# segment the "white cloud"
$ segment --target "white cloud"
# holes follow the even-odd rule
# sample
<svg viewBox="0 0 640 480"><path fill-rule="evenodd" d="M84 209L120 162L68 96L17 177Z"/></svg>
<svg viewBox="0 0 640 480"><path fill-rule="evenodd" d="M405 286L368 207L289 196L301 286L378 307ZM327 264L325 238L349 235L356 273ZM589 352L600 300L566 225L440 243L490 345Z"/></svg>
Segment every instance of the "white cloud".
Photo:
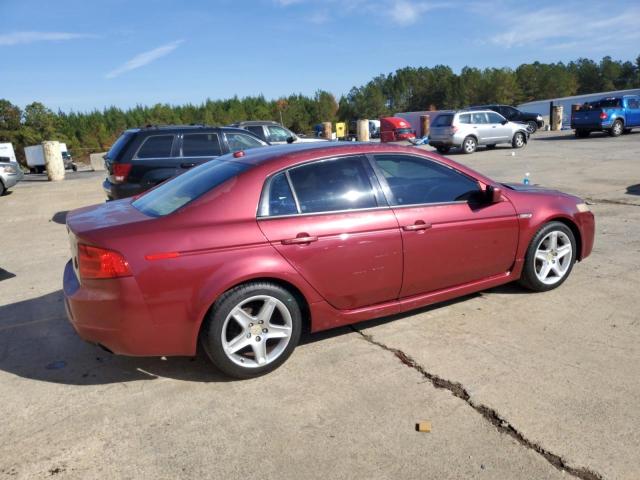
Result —
<svg viewBox="0 0 640 480"><path fill-rule="evenodd" d="M106 75L106 78L114 78L126 72L140 68L149 64L173 52L184 40L177 40L154 49L138 54L122 65L113 70Z"/></svg>
<svg viewBox="0 0 640 480"><path fill-rule="evenodd" d="M47 32L25 31L16 32L0 34L0 46L10 46L20 44L25 44L44 41L62 41L86 38L95 38L95 35L64 32Z"/></svg>
<svg viewBox="0 0 640 480"><path fill-rule="evenodd" d="M399 25L409 25L414 23L421 19L422 14L430 10L443 7L444 5L424 2L418 2L406 0L395 0L392 5L390 15L393 22Z"/></svg>

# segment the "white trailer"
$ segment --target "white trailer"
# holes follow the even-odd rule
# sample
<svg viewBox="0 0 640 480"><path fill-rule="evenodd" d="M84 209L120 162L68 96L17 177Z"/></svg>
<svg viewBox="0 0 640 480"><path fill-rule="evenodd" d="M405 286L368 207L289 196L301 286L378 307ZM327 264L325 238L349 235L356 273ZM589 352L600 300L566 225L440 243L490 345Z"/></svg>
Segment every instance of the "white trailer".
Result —
<svg viewBox="0 0 640 480"><path fill-rule="evenodd" d="M32 173L41 173L45 171L44 147L41 145L35 145L33 146L28 146L24 148L27 165ZM65 143L59 142L60 152L59 154L63 161L65 169L71 169L75 171L77 170L77 166L73 162Z"/></svg>
<svg viewBox="0 0 640 480"><path fill-rule="evenodd" d="M9 158L11 162L17 162L17 161L13 147L11 143L0 143L0 157L7 158Z"/></svg>

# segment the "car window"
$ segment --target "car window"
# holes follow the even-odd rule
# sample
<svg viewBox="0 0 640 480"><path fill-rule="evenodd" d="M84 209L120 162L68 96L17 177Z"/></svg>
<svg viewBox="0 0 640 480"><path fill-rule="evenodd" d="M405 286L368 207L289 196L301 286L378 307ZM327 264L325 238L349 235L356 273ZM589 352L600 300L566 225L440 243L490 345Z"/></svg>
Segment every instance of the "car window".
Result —
<svg viewBox="0 0 640 480"><path fill-rule="evenodd" d="M287 215L299 213L288 181L285 173L283 171L272 178L269 185L268 206L268 212L263 212L270 216Z"/></svg>
<svg viewBox="0 0 640 480"><path fill-rule="evenodd" d="M268 141L273 142L286 142L289 137L293 135L282 127L278 126L269 125L267 126L268 134Z"/></svg>
<svg viewBox="0 0 640 480"><path fill-rule="evenodd" d="M157 158L170 157L171 153L174 136L172 135L158 135L156 136L151 136L147 138L139 149L136 156L138 158Z"/></svg>
<svg viewBox="0 0 640 480"><path fill-rule="evenodd" d="M365 165L366 159L361 156L322 161L294 168L289 171L292 184L298 199L301 213L308 213L325 212L377 207L375 194L369 179Z"/></svg>
<svg viewBox="0 0 640 480"><path fill-rule="evenodd" d="M454 116L453 114L442 114L437 117L436 118L433 124L433 126L438 127L444 127L451 126Z"/></svg>
<svg viewBox="0 0 640 480"><path fill-rule="evenodd" d="M596 102L595 106L598 108L620 108L621 106L621 99L619 98L608 98L604 99L599 100L601 101Z"/></svg>
<svg viewBox="0 0 640 480"><path fill-rule="evenodd" d="M471 115L469 114L463 114L459 115L459 123L464 124L470 124L471 122Z"/></svg>
<svg viewBox="0 0 640 480"><path fill-rule="evenodd" d="M374 158L377 165L389 186L393 197L390 201L393 205L412 205L473 200L480 197L481 191L477 181L457 171L433 161L406 155L391 154L387 155L375 155Z"/></svg>
<svg viewBox="0 0 640 480"><path fill-rule="evenodd" d="M500 113L507 118L511 118L516 117L519 112L518 111L518 110L512 107L508 106L504 106L503 108L502 106L502 111Z"/></svg>
<svg viewBox="0 0 640 480"><path fill-rule="evenodd" d="M217 156L221 155L221 149L218 135L215 133L199 133L197 134L184 134L183 137L183 149L182 147L183 156L187 157L192 156Z"/></svg>
<svg viewBox="0 0 640 480"><path fill-rule="evenodd" d="M472 113L471 116L471 123L474 124L484 124L488 123L488 119L487 118L486 113L482 112L480 113Z"/></svg>
<svg viewBox="0 0 640 480"><path fill-rule="evenodd" d="M130 132L126 132L121 135L111 147L105 157L112 160L115 160L124 148L128 145L130 140L134 137L134 133Z"/></svg>
<svg viewBox="0 0 640 480"><path fill-rule="evenodd" d="M494 112L490 112L486 114L488 118L488 123L495 124L500 123L505 120L502 116Z"/></svg>
<svg viewBox="0 0 640 480"><path fill-rule="evenodd" d="M263 126L259 125L255 126L249 126L245 127L248 131L252 132L260 138L266 140L263 128Z"/></svg>
<svg viewBox="0 0 640 480"><path fill-rule="evenodd" d="M178 176L163 183L157 187L147 192L133 202L133 206L145 215L156 217L168 215L219 185L251 167L249 164L216 160L211 160Z"/></svg>
<svg viewBox="0 0 640 480"><path fill-rule="evenodd" d="M229 133L229 132L225 134L231 152L250 149L267 145L267 144L256 138L250 135L239 133Z"/></svg>
<svg viewBox="0 0 640 480"><path fill-rule="evenodd" d="M639 99L635 98L631 97L633 98L629 98L627 102L628 108L633 109L639 109L640 107L640 103Z"/></svg>

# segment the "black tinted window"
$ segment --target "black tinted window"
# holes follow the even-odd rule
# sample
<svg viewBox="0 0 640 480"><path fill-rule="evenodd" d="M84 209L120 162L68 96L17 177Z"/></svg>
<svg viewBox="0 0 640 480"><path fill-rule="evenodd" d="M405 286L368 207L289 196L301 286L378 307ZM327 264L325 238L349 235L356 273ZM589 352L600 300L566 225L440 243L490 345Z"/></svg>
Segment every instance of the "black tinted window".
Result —
<svg viewBox="0 0 640 480"><path fill-rule="evenodd" d="M218 135L215 133L200 133L196 134L183 134L183 156L187 157L190 156L217 156L221 155L221 149Z"/></svg>
<svg viewBox="0 0 640 480"><path fill-rule="evenodd" d="M284 172L277 175L271 180L270 185L268 201L269 201L268 210L268 215L272 216L293 214L298 213L294 198L292 193L285 173Z"/></svg>
<svg viewBox="0 0 640 480"><path fill-rule="evenodd" d="M115 161L125 147L129 144L129 141L133 138L134 134L130 132L126 132L121 135L111 147L105 157Z"/></svg>
<svg viewBox="0 0 640 480"><path fill-rule="evenodd" d="M323 161L300 167L290 170L290 177L300 205L301 213L323 212L376 207L377 202L363 162L364 157L353 157L342 159Z"/></svg>
<svg viewBox="0 0 640 480"><path fill-rule="evenodd" d="M410 205L470 200L480 193L480 187L476 181L447 167L432 161L404 155L376 155L375 160L385 178L394 197L391 201L395 205Z"/></svg>
<svg viewBox="0 0 640 480"><path fill-rule="evenodd" d="M147 138L142 145L137 154L137 158L157 158L170 157L173 141L173 135L161 135L157 136L152 136Z"/></svg>
<svg viewBox="0 0 640 480"><path fill-rule="evenodd" d="M263 126L247 126L246 129L251 132L253 133L262 139L265 139L264 130L263 131Z"/></svg>
<svg viewBox="0 0 640 480"><path fill-rule="evenodd" d="M597 102L596 106L600 108L617 108L621 107L621 99L617 98L611 98L609 99L603 99Z"/></svg>
<svg viewBox="0 0 640 480"><path fill-rule="evenodd" d="M217 160L212 160L166 182L144 194L132 203L133 206L146 215L157 217L166 215L171 213L245 170L252 166L237 162L228 162Z"/></svg>
<svg viewBox="0 0 640 480"><path fill-rule="evenodd" d="M432 126L441 127L451 126L453 119L454 116L451 114L440 114L435 120Z"/></svg>

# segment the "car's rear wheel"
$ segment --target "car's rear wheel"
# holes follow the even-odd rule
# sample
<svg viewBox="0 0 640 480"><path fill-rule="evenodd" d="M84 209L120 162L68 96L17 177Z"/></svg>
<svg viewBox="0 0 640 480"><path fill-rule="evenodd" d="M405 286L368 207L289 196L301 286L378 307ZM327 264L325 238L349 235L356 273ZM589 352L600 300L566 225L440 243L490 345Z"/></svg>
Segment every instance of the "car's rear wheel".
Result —
<svg viewBox="0 0 640 480"><path fill-rule="evenodd" d="M470 136L469 136L464 139L462 146L463 152L466 154L470 154L475 152L477 147L477 141L474 137Z"/></svg>
<svg viewBox="0 0 640 480"><path fill-rule="evenodd" d="M496 148L496 144L489 144L485 146L487 147L485 148L490 149L494 149Z"/></svg>
<svg viewBox="0 0 640 480"><path fill-rule="evenodd" d="M520 132L516 132L512 140L512 147L515 148L522 148L524 147L526 143L526 139L524 133Z"/></svg>
<svg viewBox="0 0 640 480"><path fill-rule="evenodd" d="M624 125L622 121L618 119L619 120L615 120L612 126L609 131L610 135L614 137L618 137L622 134L624 129Z"/></svg>
<svg viewBox="0 0 640 480"><path fill-rule="evenodd" d="M300 307L294 295L279 285L268 282L250 282L234 288L224 293L213 306L205 321L200 337L201 344L213 363L223 372L232 377L243 379L255 377L271 372L285 362L299 342L302 321Z"/></svg>
<svg viewBox="0 0 640 480"><path fill-rule="evenodd" d="M576 258L576 241L572 230L561 222L553 221L546 224L536 233L527 250L525 258L525 263L520 281L522 285L534 291L547 291L555 288L562 284L570 274Z"/></svg>
<svg viewBox="0 0 640 480"><path fill-rule="evenodd" d="M578 129L575 132L575 136L579 138L585 138L589 137L590 133L592 133L588 130Z"/></svg>
<svg viewBox="0 0 640 480"><path fill-rule="evenodd" d="M436 148L439 153L444 154L448 153L450 151L450 147L446 146L438 146Z"/></svg>
<svg viewBox="0 0 640 480"><path fill-rule="evenodd" d="M537 130L538 129L538 125L536 121L528 121L527 124L527 131L531 134L535 133Z"/></svg>

